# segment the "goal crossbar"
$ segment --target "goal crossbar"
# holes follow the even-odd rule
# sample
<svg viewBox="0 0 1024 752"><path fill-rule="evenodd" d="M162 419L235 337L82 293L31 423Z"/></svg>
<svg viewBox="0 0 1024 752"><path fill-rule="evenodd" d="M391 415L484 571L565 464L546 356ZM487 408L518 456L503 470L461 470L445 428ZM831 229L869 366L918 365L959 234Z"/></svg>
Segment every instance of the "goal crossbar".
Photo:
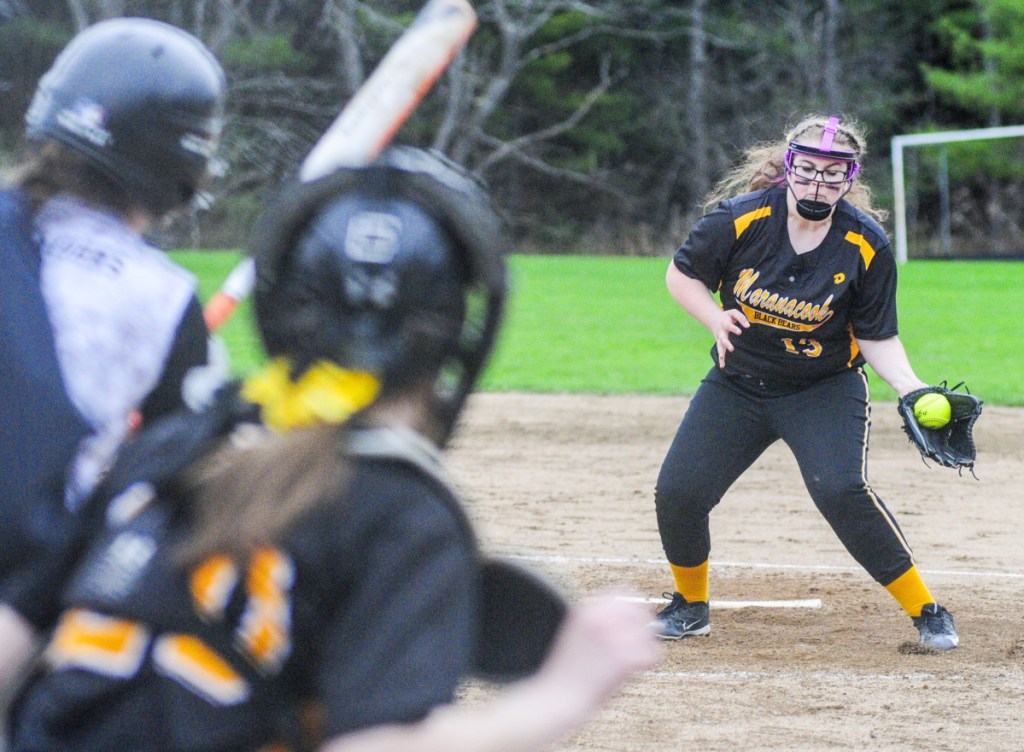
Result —
<svg viewBox="0 0 1024 752"><path fill-rule="evenodd" d="M903 149L909 146L931 145L976 140L1024 136L1024 125L1010 126L939 132L899 135L892 138L891 145L893 180L895 224L895 256L898 263L902 264L907 262L907 241L906 206Z"/></svg>

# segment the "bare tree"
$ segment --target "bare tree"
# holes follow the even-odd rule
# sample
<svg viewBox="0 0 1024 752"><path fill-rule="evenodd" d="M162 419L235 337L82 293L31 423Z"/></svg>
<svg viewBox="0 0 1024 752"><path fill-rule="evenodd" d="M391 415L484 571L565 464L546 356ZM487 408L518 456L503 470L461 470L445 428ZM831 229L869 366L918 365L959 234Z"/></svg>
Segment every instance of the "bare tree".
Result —
<svg viewBox="0 0 1024 752"><path fill-rule="evenodd" d="M88 26L101 20L123 16L126 11L126 0L66 0L76 30L80 31Z"/></svg>
<svg viewBox="0 0 1024 752"><path fill-rule="evenodd" d="M840 79L840 57L839 30L841 11L841 0L826 0L824 15L824 23L823 36L821 43L824 60L824 85L830 112L840 112L844 104Z"/></svg>
<svg viewBox="0 0 1024 752"><path fill-rule="evenodd" d="M75 25L76 30L81 31L92 23L86 1L84 0L67 0L69 10Z"/></svg>
<svg viewBox="0 0 1024 752"><path fill-rule="evenodd" d="M356 8L357 4L355 0L325 0L321 17L323 25L332 31L337 41L339 52L337 69L345 84L345 88L350 96L356 92L365 80L366 74L356 21Z"/></svg>
<svg viewBox="0 0 1024 752"><path fill-rule="evenodd" d="M571 0L491 0L476 7L482 22L492 33L469 50L450 71L446 112L435 145L449 152L456 161L470 165L483 175L504 162L512 161L539 173L587 185L592 189L622 196L621 192L599 171L584 172L560 166L545 158L543 145L566 134L583 121L601 99L626 73L624 68L616 69L610 54L600 56L591 86L583 94L574 108L558 120L510 137L500 137L489 126L494 116L505 104L515 82L527 66L546 57L570 50L601 35L630 33L619 22L621 6L613 1L600 5ZM556 14L569 12L580 14L590 20L577 31L550 41L543 40L540 33Z"/></svg>
<svg viewBox="0 0 1024 752"><path fill-rule="evenodd" d="M691 179L690 184L696 194L705 194L710 186L710 179L708 165L708 146L709 140L706 101L708 56L705 12L707 7L707 0L692 0L692 36L690 44L690 72L687 99L691 129L691 143L688 151L690 156L688 162Z"/></svg>

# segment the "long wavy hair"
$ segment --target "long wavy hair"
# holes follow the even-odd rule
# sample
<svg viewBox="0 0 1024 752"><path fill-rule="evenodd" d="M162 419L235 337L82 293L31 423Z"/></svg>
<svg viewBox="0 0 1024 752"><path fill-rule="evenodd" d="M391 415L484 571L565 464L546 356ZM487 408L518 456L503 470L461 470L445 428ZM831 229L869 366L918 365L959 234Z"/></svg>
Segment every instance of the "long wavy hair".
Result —
<svg viewBox="0 0 1024 752"><path fill-rule="evenodd" d="M233 436L188 467L179 478L180 489L189 500L193 533L177 553L177 562L187 567L197 565L209 556L225 554L237 562L246 562L259 547L277 544L299 519L320 504L343 498L350 471L350 463L344 451L345 426L318 425L280 435L262 431L254 427L246 436Z"/></svg>
<svg viewBox="0 0 1024 752"><path fill-rule="evenodd" d="M142 205L112 179L104 173L82 154L51 138L38 143L31 144L21 165L13 171L11 183L27 196L32 212L38 211L49 200L62 193L71 194L90 205L124 217L135 211L144 211Z"/></svg>
<svg viewBox="0 0 1024 752"><path fill-rule="evenodd" d="M829 116L815 115L806 116L780 140L759 143L747 149L741 162L730 170L712 189L702 202L705 213L716 207L721 201L736 195L780 185L785 181L784 159L790 143L795 141L814 145L822 135ZM835 145L854 152L858 161L862 162L867 152L867 143L863 128L856 121L844 119L839 124L835 138ZM883 222L889 214L886 210L873 206L870 188L859 175L853 182L851 189L844 197L848 202L878 222Z"/></svg>

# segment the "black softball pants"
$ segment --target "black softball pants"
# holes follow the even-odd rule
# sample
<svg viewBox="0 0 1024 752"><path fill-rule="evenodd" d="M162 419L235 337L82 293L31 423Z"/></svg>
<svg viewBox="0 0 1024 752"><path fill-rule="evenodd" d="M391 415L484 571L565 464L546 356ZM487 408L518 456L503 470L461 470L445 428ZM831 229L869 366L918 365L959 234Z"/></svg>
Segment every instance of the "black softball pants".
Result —
<svg viewBox="0 0 1024 752"><path fill-rule="evenodd" d="M713 367L694 395L662 466L655 493L658 526L666 556L671 563L683 567L698 566L710 558L709 514L737 478L776 440L783 440L794 454L810 497L854 559L879 583L886 586L913 566L912 554L894 518L867 481L867 455L870 418L867 378L860 368L842 372L792 394L775 397L752 381L729 378ZM775 494L765 492L764 503L771 504Z"/></svg>

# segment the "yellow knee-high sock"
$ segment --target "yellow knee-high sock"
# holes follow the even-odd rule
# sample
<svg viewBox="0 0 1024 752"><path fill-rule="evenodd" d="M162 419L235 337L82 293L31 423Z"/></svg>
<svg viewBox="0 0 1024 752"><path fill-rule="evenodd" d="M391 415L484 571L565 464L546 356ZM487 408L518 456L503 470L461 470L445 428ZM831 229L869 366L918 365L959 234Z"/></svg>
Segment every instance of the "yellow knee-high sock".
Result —
<svg viewBox="0 0 1024 752"><path fill-rule="evenodd" d="M676 590L689 602L695 602L708 601L709 584L708 579L708 560L695 567L682 567L669 563L674 578Z"/></svg>
<svg viewBox="0 0 1024 752"><path fill-rule="evenodd" d="M912 566L908 571L889 584L885 586L886 590L895 598L911 618L920 616L922 607L927 604L935 602L933 597L916 567Z"/></svg>

